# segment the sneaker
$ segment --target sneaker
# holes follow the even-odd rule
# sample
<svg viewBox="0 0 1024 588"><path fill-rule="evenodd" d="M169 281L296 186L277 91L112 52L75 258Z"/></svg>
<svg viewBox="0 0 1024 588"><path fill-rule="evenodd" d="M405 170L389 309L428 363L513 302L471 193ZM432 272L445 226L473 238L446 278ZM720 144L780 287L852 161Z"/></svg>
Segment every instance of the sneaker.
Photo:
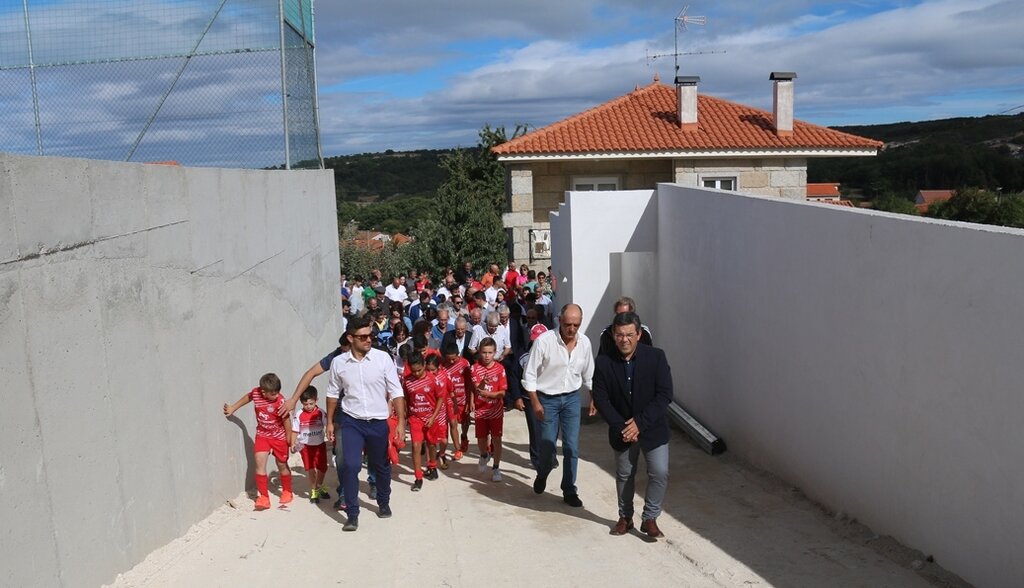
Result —
<svg viewBox="0 0 1024 588"><path fill-rule="evenodd" d="M489 454L484 454L479 457L478 462L478 468L481 473L485 472L487 468L487 464L490 458Z"/></svg>
<svg viewBox="0 0 1024 588"><path fill-rule="evenodd" d="M317 490L318 498L329 500L331 496L326 486L322 486Z"/></svg>
<svg viewBox="0 0 1024 588"><path fill-rule="evenodd" d="M452 461L460 461L464 454L462 450L456 450L454 454L452 459L454 460Z"/></svg>
<svg viewBox="0 0 1024 588"><path fill-rule="evenodd" d="M334 502L333 507L334 509L340 511L346 510L347 507L344 501L343 497L340 497Z"/></svg>
<svg viewBox="0 0 1024 588"><path fill-rule="evenodd" d="M319 492L317 488L313 488L310 493L309 502L315 504L320 502Z"/></svg>
<svg viewBox="0 0 1024 588"><path fill-rule="evenodd" d="M469 442L468 438L462 438L461 443L459 447L459 453L463 454L467 452L469 447Z"/></svg>
<svg viewBox="0 0 1024 588"><path fill-rule="evenodd" d="M449 467L449 461L447 455L442 455L439 459L440 463L439 466L441 470L447 470Z"/></svg>
<svg viewBox="0 0 1024 588"><path fill-rule="evenodd" d="M370 483L369 487L368 496L370 500L376 500L377 496L377 489L376 485Z"/></svg>
<svg viewBox="0 0 1024 588"><path fill-rule="evenodd" d="M502 475L500 469L496 468L493 468L492 473L492 478L491 478L493 482L501 482L502 480Z"/></svg>
<svg viewBox="0 0 1024 588"><path fill-rule="evenodd" d="M425 475L425 479L433 481L439 479L439 474L436 468L427 468Z"/></svg>
<svg viewBox="0 0 1024 588"><path fill-rule="evenodd" d="M414 481L414 482L411 488L411 491L415 492L419 492L421 489L423 485L423 481L420 477Z"/></svg>
<svg viewBox="0 0 1024 588"><path fill-rule="evenodd" d="M393 515L389 505L385 504L386 505L380 505L377 514L378 518L389 518Z"/></svg>
<svg viewBox="0 0 1024 588"><path fill-rule="evenodd" d="M542 476L538 474L533 484L533 491L537 494L541 494L545 491L546 485L547 476Z"/></svg>
<svg viewBox="0 0 1024 588"><path fill-rule="evenodd" d="M358 517L354 516L348 516L343 526L343 531L350 532L355 532L358 528Z"/></svg>
<svg viewBox="0 0 1024 588"><path fill-rule="evenodd" d="M271 505L269 496L261 495L257 497L255 503L254 510L258 511L270 509Z"/></svg>
<svg viewBox="0 0 1024 588"><path fill-rule="evenodd" d="M279 504L283 505L292 502L294 497L292 492L284 491L280 497Z"/></svg>
<svg viewBox="0 0 1024 588"><path fill-rule="evenodd" d="M578 508L584 506L581 500L575 493L570 495L565 495L563 498L563 502L574 508Z"/></svg>

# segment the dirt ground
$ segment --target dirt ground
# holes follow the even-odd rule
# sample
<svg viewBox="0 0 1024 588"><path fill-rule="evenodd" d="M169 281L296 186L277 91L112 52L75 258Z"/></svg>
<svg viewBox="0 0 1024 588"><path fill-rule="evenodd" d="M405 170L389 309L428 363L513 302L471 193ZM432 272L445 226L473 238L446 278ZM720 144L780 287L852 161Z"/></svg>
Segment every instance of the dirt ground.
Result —
<svg viewBox="0 0 1024 588"><path fill-rule="evenodd" d="M589 588L648 586L967 586L924 556L845 518L831 515L779 480L750 468L729 454L712 457L699 450L676 430L671 445L671 477L663 515L657 520L666 537L655 542L638 533L611 537L608 531L617 518L612 452L607 443L607 426L598 419L587 419L582 428L578 488L585 507L576 509L563 504L558 488L561 469L553 471L546 494L532 493L533 473L529 466L526 425L520 412L506 412L504 482L495 483L478 471L476 449L418 492L409 492L413 477L408 449L393 476L392 519L378 519L362 481L360 529L353 533L342 533L343 514L334 511L329 500L316 505L308 503L308 484L295 457L296 500L290 505L264 511L254 513L252 499L244 494L225 498L225 505L115 581L115 587L315 585L414 586L585 586ZM641 463L636 502L638 528L645 479ZM333 468L327 482L336 483Z"/></svg>

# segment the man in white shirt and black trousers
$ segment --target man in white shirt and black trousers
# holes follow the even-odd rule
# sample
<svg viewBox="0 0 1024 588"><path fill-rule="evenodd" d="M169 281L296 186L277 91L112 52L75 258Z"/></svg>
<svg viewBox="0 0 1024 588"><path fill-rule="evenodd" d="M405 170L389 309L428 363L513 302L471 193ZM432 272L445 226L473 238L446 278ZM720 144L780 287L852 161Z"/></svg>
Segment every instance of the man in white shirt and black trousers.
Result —
<svg viewBox="0 0 1024 588"><path fill-rule="evenodd" d="M547 478L553 466L555 449L559 429L562 435L563 469L561 487L564 502L574 507L583 507L576 486L581 411L579 391L582 385L591 388L594 364L591 346L587 336L578 333L583 315L581 307L575 304L567 304L560 312L558 330L547 332L534 341L524 372L522 386L529 396L532 410L539 426L539 456L536 479L533 485L534 493L541 494L545 490Z"/></svg>
<svg viewBox="0 0 1024 588"><path fill-rule="evenodd" d="M351 346L350 351L340 355L332 361L327 395L327 441L333 441L335 436L335 412L340 408L341 445L344 455L342 477L347 519L343 527L343 531L356 531L358 527L359 506L358 493L358 475L361 468L363 448L366 449L369 469L375 473L377 485L378 518L389 518L392 514L389 504L391 491L391 467L388 459L390 403L393 403L398 420L395 436L397 441L404 441L406 412L404 394L392 356L372 347L372 329L368 318L362 317L350 321L346 334Z"/></svg>

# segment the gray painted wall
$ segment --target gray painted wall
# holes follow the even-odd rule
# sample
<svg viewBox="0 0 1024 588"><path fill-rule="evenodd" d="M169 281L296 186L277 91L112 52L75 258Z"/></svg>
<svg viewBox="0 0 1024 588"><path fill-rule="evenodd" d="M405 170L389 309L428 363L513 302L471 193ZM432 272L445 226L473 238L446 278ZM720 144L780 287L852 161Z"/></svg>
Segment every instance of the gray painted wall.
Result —
<svg viewBox="0 0 1024 588"><path fill-rule="evenodd" d="M833 206L662 184L647 207L658 211L654 217L631 215L598 193L572 194L557 217L552 220L553 254L572 286L572 299L584 302L598 326L604 322L605 302L630 284L602 281L600 268L612 265L630 235L655 232L656 270L646 282L657 288L654 334L672 364L677 400L727 441L730 450L801 488L810 497L930 555L942 565L979 586L1024 586L1024 561L1018 555L1024 542L1024 393L1023 306L1016 301L1024 290L1024 231L930 220ZM579 231L577 220L615 219L593 231Z"/></svg>
<svg viewBox="0 0 1024 588"><path fill-rule="evenodd" d="M0 547L2 584L14 586L93 586L108 582L242 491L250 473L247 445L254 431L252 408L242 409L234 422L224 419L220 409L255 386L262 372L277 372L289 394L303 370L336 345L340 323L336 212L331 173L201 169L67 159L0 155L0 369L5 381L5 409L0 412Z"/></svg>

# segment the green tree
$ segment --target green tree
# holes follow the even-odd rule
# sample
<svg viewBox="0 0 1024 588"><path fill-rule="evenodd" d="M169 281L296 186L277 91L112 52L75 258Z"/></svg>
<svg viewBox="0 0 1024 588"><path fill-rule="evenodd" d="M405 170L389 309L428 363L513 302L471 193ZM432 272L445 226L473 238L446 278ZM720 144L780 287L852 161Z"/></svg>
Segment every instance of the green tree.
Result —
<svg viewBox="0 0 1024 588"><path fill-rule="evenodd" d="M969 222L1024 228L1024 195L997 196L996 194L975 188L970 188L958 191L950 200L931 206L928 213L930 217Z"/></svg>
<svg viewBox="0 0 1024 588"><path fill-rule="evenodd" d="M873 208L877 210L905 214L917 215L917 210L914 202L904 197L888 192L887 192L882 195L873 201Z"/></svg>

